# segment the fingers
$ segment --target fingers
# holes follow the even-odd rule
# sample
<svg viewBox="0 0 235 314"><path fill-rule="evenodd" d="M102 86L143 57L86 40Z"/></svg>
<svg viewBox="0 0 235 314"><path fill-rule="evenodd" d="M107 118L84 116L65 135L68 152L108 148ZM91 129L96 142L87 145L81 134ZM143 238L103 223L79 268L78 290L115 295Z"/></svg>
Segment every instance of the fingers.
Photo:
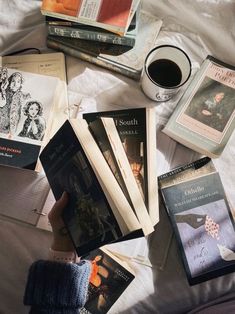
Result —
<svg viewBox="0 0 235 314"><path fill-rule="evenodd" d="M59 200L56 201L50 212L48 216L49 220L50 221L56 218L62 217L61 216L62 212L65 206L67 205L68 201L68 193L64 191L62 195Z"/></svg>

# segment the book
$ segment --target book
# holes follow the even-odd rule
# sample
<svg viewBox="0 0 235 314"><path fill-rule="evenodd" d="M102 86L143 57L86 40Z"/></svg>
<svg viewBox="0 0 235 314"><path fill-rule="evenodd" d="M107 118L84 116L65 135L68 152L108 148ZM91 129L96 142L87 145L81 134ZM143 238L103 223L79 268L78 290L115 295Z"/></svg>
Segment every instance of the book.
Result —
<svg viewBox="0 0 235 314"><path fill-rule="evenodd" d="M47 27L48 35L52 35L56 36L67 37L82 39L100 42L104 42L113 44L133 47L135 44L137 31L138 21L137 14L135 13L127 31L125 36L120 36L114 33L105 30L100 28L68 21L53 18L49 17L46 17L46 23Z"/></svg>
<svg viewBox="0 0 235 314"><path fill-rule="evenodd" d="M4 206L0 206L0 213L1 219L5 219L36 228L43 229L51 231L51 227L49 223L47 214L50 210L54 200L48 204L47 200L50 193L50 187L43 171L38 172L20 168L0 166L0 196ZM66 81L65 60L64 54L60 53L43 53L41 54L31 54L4 56L0 57L1 65L10 69L14 69L32 73L53 76L59 79L59 87L60 93L56 93L55 105L53 107L53 112L57 118L53 120L50 130L50 136L52 136L68 117L68 105Z"/></svg>
<svg viewBox="0 0 235 314"><path fill-rule="evenodd" d="M156 147L156 132L155 107L149 108L142 108L118 110L111 111L97 112L83 114L83 117L89 124L93 121L100 117L111 117L114 119L118 133L123 144L133 173L146 206L153 225L156 225L159 220L158 199L157 174Z"/></svg>
<svg viewBox="0 0 235 314"><path fill-rule="evenodd" d="M42 146L46 143L51 125L53 108L59 80L55 77L35 74L5 67L0 67L1 80L0 95L0 164L39 171L40 165L38 157ZM40 88L34 88L40 86Z"/></svg>
<svg viewBox="0 0 235 314"><path fill-rule="evenodd" d="M147 53L151 50L154 45L162 24L162 21L158 19L154 16L140 9L139 17L138 32L137 30L136 41L134 47L123 46L100 42L99 44L91 41L74 38L69 38L49 35L47 38L47 46L50 48L81 59L121 74L136 80L140 80L141 73Z"/></svg>
<svg viewBox="0 0 235 314"><path fill-rule="evenodd" d="M104 157L92 135L89 130L87 122L83 119L70 119L65 122L42 151L40 155L40 159L49 183L56 200L60 197L63 191L67 191L70 195L70 200L63 212L62 217L64 221L75 247L78 255L81 256L105 244L119 240L137 230L141 229L141 225Z"/></svg>
<svg viewBox="0 0 235 314"><path fill-rule="evenodd" d="M165 174L159 176L159 186L165 206L172 224L175 236L181 255L189 284L192 285L226 274L235 270L235 228L234 221L227 197L219 174L212 161L209 157L204 157L192 163L176 168Z"/></svg>
<svg viewBox="0 0 235 314"><path fill-rule="evenodd" d="M218 158L222 153L235 127L235 105L234 101L235 97L235 66L227 64L211 56L207 56L203 63L178 103L174 111L163 130L163 132L182 144L202 154L212 158Z"/></svg>
<svg viewBox="0 0 235 314"><path fill-rule="evenodd" d="M114 0L92 1L77 0L71 1L64 0L60 1L50 0L43 0L41 7L41 13L44 15L63 19L97 27L102 28L120 35L125 35L125 34L138 7L140 3L140 0Z"/></svg>
<svg viewBox="0 0 235 314"><path fill-rule="evenodd" d="M148 235L150 233L154 231L152 223L146 207L141 193L138 186L131 168L125 151L118 132L114 122L113 118L101 117L97 119L89 124L89 128L92 134L111 169L122 190L124 194L134 211L141 225L144 235Z"/></svg>
<svg viewBox="0 0 235 314"><path fill-rule="evenodd" d="M111 253L106 247L102 247L102 248L91 252L90 254L83 257L87 260L90 260L92 264L92 272L89 284L88 291L88 298L86 303L84 307L79 310L79 314L104 314L108 312L112 306L123 293L130 285L135 278L135 274L128 264L122 260Z"/></svg>

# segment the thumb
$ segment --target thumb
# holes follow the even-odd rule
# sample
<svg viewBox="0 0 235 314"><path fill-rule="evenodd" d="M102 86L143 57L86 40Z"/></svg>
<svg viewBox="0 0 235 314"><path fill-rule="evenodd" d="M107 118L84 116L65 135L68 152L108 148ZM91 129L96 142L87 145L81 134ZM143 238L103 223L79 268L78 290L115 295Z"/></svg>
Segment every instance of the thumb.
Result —
<svg viewBox="0 0 235 314"><path fill-rule="evenodd" d="M62 212L66 205L67 205L68 201L68 194L65 190L59 200L57 200L49 213L48 217L50 221L61 217Z"/></svg>

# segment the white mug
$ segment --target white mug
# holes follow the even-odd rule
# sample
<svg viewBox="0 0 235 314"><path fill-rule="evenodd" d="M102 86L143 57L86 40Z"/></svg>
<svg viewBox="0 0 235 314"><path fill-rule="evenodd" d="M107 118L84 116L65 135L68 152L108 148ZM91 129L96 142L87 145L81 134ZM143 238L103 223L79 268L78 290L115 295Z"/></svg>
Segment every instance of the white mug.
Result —
<svg viewBox="0 0 235 314"><path fill-rule="evenodd" d="M141 76L141 86L144 93L150 98L155 101L161 102L162 101L166 101L173 97L178 91L188 80L191 74L191 62L189 58L185 52L181 49L177 47L170 45L163 45L154 48L149 52L145 60L145 61Z"/></svg>

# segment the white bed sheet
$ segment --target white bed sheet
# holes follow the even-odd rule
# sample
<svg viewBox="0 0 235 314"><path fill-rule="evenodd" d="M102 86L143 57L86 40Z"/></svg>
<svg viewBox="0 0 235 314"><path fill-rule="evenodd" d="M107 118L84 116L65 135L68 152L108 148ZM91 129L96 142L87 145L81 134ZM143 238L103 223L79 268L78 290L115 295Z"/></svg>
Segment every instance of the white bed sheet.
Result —
<svg viewBox="0 0 235 314"><path fill-rule="evenodd" d="M113 245L113 248L125 254L132 246L141 253L146 252L153 267L133 263L136 273L136 278L127 290L111 309L110 313L161 313L185 313L198 305L228 293L235 291L235 277L233 273L193 287L188 285L176 245L169 223L163 210L161 213L161 220L156 230L149 239L134 240L121 245ZM143 0L144 9L149 10L164 22L156 44L174 44L184 49L190 56L195 72L208 53L227 62L235 65L235 24L234 20L235 6L235 0L167 0L163 1L149 0ZM28 268L33 261L40 258L46 258L52 235L33 228L10 222L0 220L0 314L23 314L29 311L22 304L23 292ZM155 104L145 97L140 88L139 83L115 74L74 58L67 57L67 66L69 101L73 114L78 115L86 111L107 110L118 108L150 106ZM0 0L0 54L3 55L22 48L37 47L46 52L45 40L46 34L44 19L39 10L41 2L34 0ZM161 133L161 128L166 122L183 90L173 100L156 106L156 112L158 132L158 175L173 167L196 159L198 155L181 145L177 144ZM234 186L235 178L234 168L235 160L235 133L230 140L221 158L215 161L216 165L222 174L224 183L229 191L233 206L235 206ZM0 181L4 179L0 171Z"/></svg>

